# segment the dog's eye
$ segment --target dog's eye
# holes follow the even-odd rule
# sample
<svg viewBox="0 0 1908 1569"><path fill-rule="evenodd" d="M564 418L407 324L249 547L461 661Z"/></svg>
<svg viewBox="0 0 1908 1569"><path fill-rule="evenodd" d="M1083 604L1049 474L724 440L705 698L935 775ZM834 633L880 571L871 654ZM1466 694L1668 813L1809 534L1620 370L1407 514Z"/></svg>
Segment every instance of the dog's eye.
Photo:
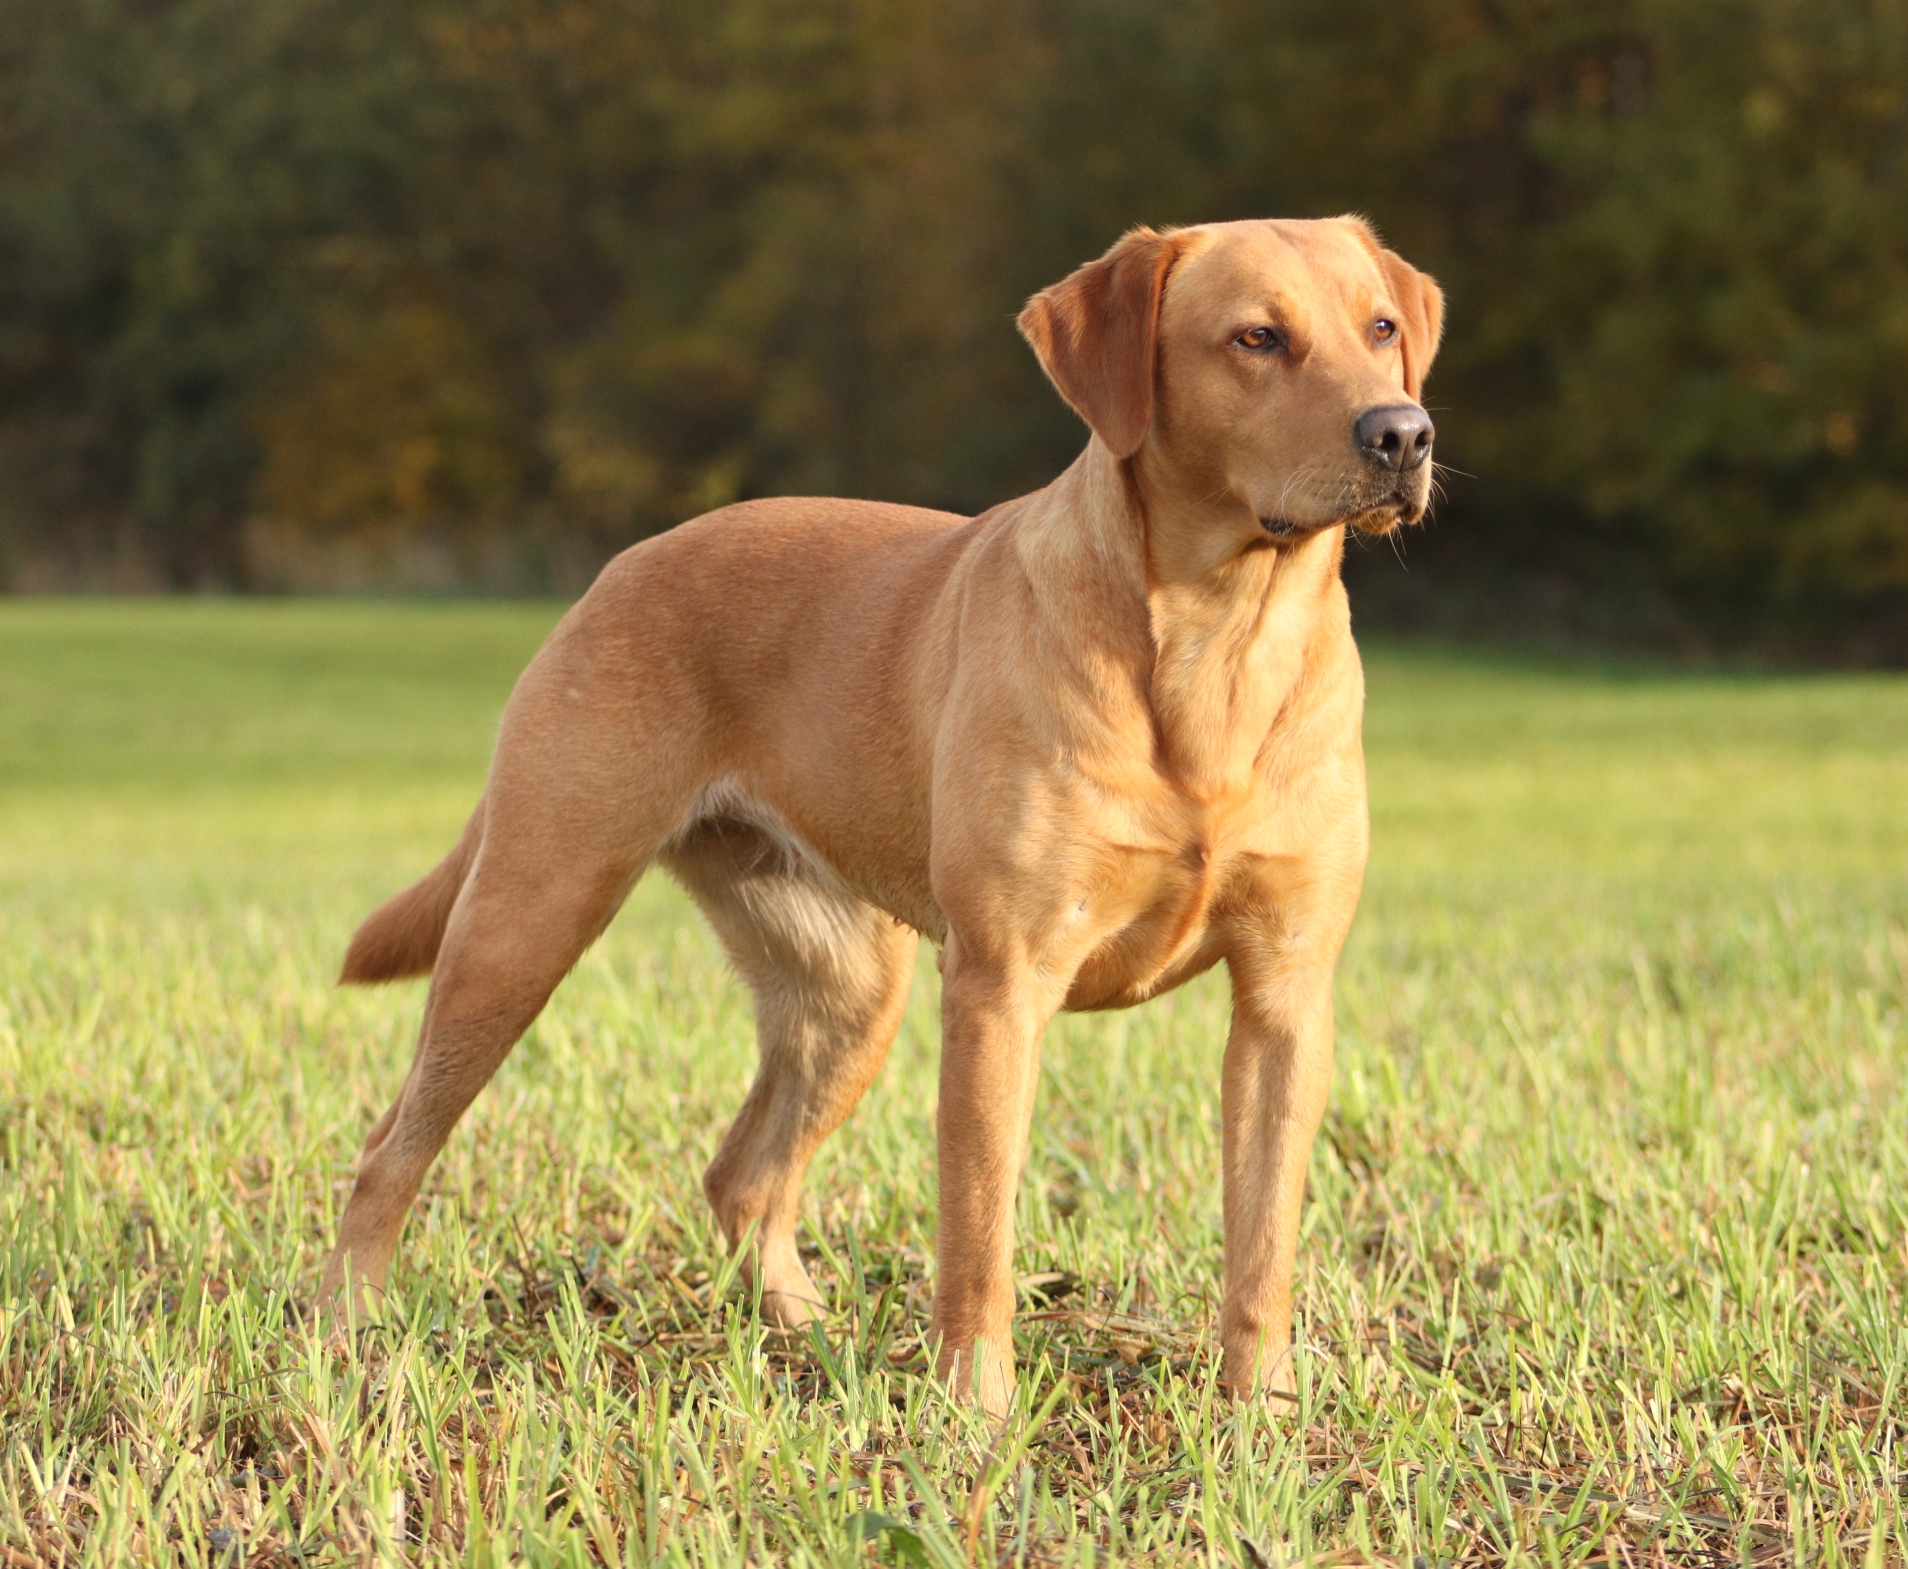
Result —
<svg viewBox="0 0 1908 1569"><path fill-rule="evenodd" d="M1244 348L1256 351L1278 350L1285 346L1285 334L1266 326L1255 326L1240 334L1234 341Z"/></svg>
<svg viewBox="0 0 1908 1569"><path fill-rule="evenodd" d="M1372 332L1375 341L1381 344L1389 343L1396 337L1398 329L1395 322L1387 318L1379 318L1373 325Z"/></svg>

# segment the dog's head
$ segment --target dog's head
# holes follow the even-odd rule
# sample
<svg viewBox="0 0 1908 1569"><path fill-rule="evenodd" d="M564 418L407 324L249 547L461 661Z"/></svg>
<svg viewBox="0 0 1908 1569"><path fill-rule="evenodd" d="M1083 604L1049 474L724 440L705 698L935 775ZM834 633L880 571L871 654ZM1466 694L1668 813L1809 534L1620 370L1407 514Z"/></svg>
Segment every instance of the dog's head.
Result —
<svg viewBox="0 0 1908 1569"><path fill-rule="evenodd" d="M1278 539L1300 538L1343 523L1379 533L1422 518L1430 496L1432 424L1418 399L1442 329L1442 294L1434 281L1380 245L1367 223L1348 219L1233 222L1165 232L1136 228L1101 257L1029 300L1018 322L1053 384L1116 458L1139 458L1142 471Z"/></svg>

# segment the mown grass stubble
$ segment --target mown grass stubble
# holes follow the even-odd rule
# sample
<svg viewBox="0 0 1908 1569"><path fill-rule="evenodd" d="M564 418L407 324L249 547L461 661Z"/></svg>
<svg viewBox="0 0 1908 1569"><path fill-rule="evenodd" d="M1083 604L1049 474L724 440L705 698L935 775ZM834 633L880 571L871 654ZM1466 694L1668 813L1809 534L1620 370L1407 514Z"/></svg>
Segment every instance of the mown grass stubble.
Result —
<svg viewBox="0 0 1908 1569"><path fill-rule="evenodd" d="M1888 678L1715 679L1501 662L1405 645L1370 654L1374 868L1339 984L1340 1061L1301 1248L1305 1384L1298 1412L1224 1401L1205 1348L1219 1282L1217 1068L1227 1012L1223 975L1135 1012L1064 1020L1051 1032L1021 1214L1023 1414L999 1432L946 1408L920 1366L933 1212L934 981L926 964L889 1068L812 1173L806 1239L833 1306L824 1336L765 1338L724 1261L697 1180L751 1072L747 1004L684 899L649 880L464 1122L406 1233L396 1316L344 1349L313 1336L304 1315L360 1140L408 1061L422 988L339 992L328 983L355 919L442 853L474 796L501 697L555 613L543 607L12 604L0 616L0 1538L12 1562L1030 1562L1180 1561L1899 1562L1903 1558L1908 1196L1903 985L1908 966L1908 683Z"/></svg>

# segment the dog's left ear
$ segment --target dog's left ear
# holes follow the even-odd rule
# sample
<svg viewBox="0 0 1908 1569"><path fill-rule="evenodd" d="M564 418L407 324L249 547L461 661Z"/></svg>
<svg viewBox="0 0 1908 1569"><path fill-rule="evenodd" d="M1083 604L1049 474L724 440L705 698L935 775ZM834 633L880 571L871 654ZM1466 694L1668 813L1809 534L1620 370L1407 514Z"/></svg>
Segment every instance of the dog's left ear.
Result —
<svg viewBox="0 0 1908 1569"><path fill-rule="evenodd" d="M1178 248L1174 237L1143 226L1128 232L1100 258L1031 297L1016 322L1055 388L1117 458L1130 457L1141 446L1152 421L1159 310L1165 282Z"/></svg>
<svg viewBox="0 0 1908 1569"><path fill-rule="evenodd" d="M1443 293L1435 281L1392 251L1379 247L1377 257L1402 318L1398 324L1403 332L1402 349L1406 390L1414 402L1421 399L1423 383L1438 349L1443 327Z"/></svg>

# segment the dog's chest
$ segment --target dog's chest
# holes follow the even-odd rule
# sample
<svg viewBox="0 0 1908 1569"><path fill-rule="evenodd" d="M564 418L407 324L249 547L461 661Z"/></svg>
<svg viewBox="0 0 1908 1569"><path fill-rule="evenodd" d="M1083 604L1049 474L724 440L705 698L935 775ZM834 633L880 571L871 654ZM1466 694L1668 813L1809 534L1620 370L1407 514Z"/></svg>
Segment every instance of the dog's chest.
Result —
<svg viewBox="0 0 1908 1569"><path fill-rule="evenodd" d="M1305 899L1320 867L1362 865L1364 800L1354 712L1324 738L1290 736L1277 724L1244 745L1213 745L1208 755L1224 764L1203 778L1130 755L1125 766L1083 770L1060 818L1072 842L1048 863L1067 870L1068 924L1085 949L1066 1005L1077 1009L1127 1006L1170 989L1224 958L1240 926L1289 928L1300 919L1292 901Z"/></svg>
<svg viewBox="0 0 1908 1569"><path fill-rule="evenodd" d="M1230 896L1252 875L1254 835L1240 830L1238 803L1224 802L1219 810L1181 801L1164 810L1122 812L1110 826L1120 829L1092 844L1084 858L1089 869L1070 915L1089 946L1068 997L1069 1008L1119 1007L1143 1000L1208 968L1223 953L1222 929ZM1133 832L1150 824L1152 832Z"/></svg>

